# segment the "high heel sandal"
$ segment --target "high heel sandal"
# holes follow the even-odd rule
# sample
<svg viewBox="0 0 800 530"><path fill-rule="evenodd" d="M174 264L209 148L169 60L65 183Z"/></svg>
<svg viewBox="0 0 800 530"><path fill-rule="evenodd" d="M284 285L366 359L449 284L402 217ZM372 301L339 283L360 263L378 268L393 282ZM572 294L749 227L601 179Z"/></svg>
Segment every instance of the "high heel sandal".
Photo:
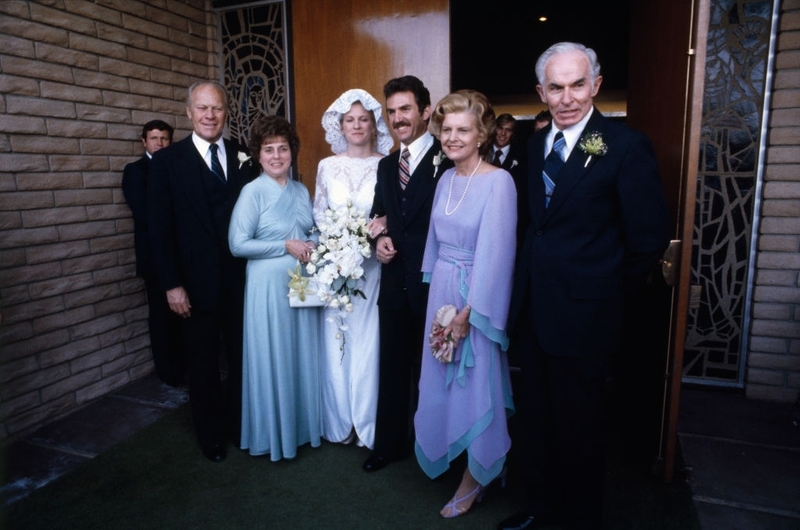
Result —
<svg viewBox="0 0 800 530"><path fill-rule="evenodd" d="M443 508L442 512L450 508L452 512L446 513L439 513L445 518L453 518L467 513L475 502L480 503L488 487L494 482L499 481L501 488L505 488L507 477L507 469L505 466L499 475L492 480L490 484L484 487L479 484L476 488L466 495L458 499L454 498ZM474 496L465 509L459 511L459 504L468 500Z"/></svg>
<svg viewBox="0 0 800 530"><path fill-rule="evenodd" d="M482 496L484 489L479 483L475 489L466 495L458 499L454 498L447 504L445 506L440 514L445 518L452 518L457 517L466 513L470 510L475 501L479 502L482 500ZM459 504L468 501L470 502L463 509L460 509ZM445 511L452 508L452 511L448 513Z"/></svg>

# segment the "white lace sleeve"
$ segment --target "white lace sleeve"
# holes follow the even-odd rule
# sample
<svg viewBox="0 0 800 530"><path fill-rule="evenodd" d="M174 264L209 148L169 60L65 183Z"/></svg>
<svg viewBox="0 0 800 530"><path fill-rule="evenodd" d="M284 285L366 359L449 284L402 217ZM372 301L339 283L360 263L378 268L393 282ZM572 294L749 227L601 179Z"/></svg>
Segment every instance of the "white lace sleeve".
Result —
<svg viewBox="0 0 800 530"><path fill-rule="evenodd" d="M325 160L321 160L318 165L315 188L315 197L313 205L313 214L316 225L319 225L325 217L325 211L328 207L329 203L325 172L324 170Z"/></svg>

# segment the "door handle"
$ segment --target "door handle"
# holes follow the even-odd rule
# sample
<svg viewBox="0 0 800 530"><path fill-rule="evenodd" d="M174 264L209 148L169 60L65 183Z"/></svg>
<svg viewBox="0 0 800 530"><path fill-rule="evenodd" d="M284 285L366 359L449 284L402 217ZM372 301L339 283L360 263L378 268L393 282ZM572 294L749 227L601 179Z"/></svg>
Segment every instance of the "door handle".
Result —
<svg viewBox="0 0 800 530"><path fill-rule="evenodd" d="M678 275L680 253L682 245L682 240L671 240L662 258L659 262L662 269L662 274L667 285L671 287L676 287Z"/></svg>

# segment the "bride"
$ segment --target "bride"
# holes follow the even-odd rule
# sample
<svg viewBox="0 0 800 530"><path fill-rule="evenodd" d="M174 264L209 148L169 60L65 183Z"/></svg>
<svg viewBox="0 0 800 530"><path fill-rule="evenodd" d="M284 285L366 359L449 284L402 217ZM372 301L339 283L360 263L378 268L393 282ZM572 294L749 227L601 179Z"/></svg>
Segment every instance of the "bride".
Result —
<svg viewBox="0 0 800 530"><path fill-rule="evenodd" d="M380 276L380 265L373 254L363 262L364 276L359 288L367 298L353 297L353 311L345 314L346 331L340 330L338 321L339 309L326 308L323 335L324 354L321 360L321 378L323 401L323 437L330 442L353 443L372 449L374 443L378 390L379 331L377 302ZM335 155L319 161L313 211L317 227L323 223L326 209L333 209L350 203L367 215L372 205L378 162L391 149L393 142L383 117L380 103L363 89L352 89L343 93L323 114L322 121L326 139ZM386 224L377 219L369 224L372 229L379 231Z"/></svg>

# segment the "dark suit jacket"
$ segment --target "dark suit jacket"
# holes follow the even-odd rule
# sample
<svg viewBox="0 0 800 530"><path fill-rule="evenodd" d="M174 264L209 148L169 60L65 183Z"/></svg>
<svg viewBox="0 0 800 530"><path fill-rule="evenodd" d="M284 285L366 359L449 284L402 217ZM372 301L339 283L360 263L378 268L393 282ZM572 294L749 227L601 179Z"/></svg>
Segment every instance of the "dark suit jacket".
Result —
<svg viewBox="0 0 800 530"><path fill-rule="evenodd" d="M525 167L525 161L527 157L525 152L525 148L512 140L512 142L509 147L509 151L505 159L501 165L501 167L510 173L514 179L515 183L524 177L523 171ZM493 156L494 148L491 149L488 162L492 162L491 157Z"/></svg>
<svg viewBox="0 0 800 530"><path fill-rule="evenodd" d="M555 188L549 207L545 208L544 187L541 176L544 160L544 143L549 127L533 135L528 144L528 189L529 213L524 241L519 255L512 312L516 317L525 306L534 324L533 332L543 350L551 354L577 356L610 353L618 347L622 322L622 302L624 289L635 285L646 277L661 257L670 239L669 217L652 145L646 136L605 118L595 109L583 133L599 132L608 148L607 155L590 157L576 145L555 181Z"/></svg>
<svg viewBox="0 0 800 530"><path fill-rule="evenodd" d="M136 271L139 276L155 274L155 267L152 260L152 253L147 222L146 194L150 159L145 155L137 161L127 164L124 169L122 183L123 194L132 212L134 224L134 240L136 260Z"/></svg>
<svg viewBox="0 0 800 530"><path fill-rule="evenodd" d="M403 308L406 295L411 304L424 314L427 297L427 285L422 283L421 266L426 240L435 188L442 173L454 164L446 158L434 173L433 157L441 152L441 143L435 139L433 145L425 154L416 168L405 191L401 192L398 181L399 149L383 158L378 165L375 193L371 216L387 215L387 234L392 240L398 252L391 262L382 266L378 304L389 309Z"/></svg>
<svg viewBox="0 0 800 530"><path fill-rule="evenodd" d="M514 181L517 191L517 236L518 242L523 239L525 227L525 221L528 217L527 200L527 155L523 146L512 140L508 153L501 166L510 173ZM494 148L491 149L487 158L491 164L493 158Z"/></svg>
<svg viewBox="0 0 800 530"><path fill-rule="evenodd" d="M191 136L155 153L152 162L148 192L148 224L157 228L151 234L154 259L162 289L166 291L182 285L187 292L193 309L204 310L213 308L221 295L221 276L224 267L226 274L235 274L237 278L225 278L226 283L238 286L240 274L242 287L246 261L232 256L228 246L228 228L232 210L239 193L249 178L249 164L240 169L237 154L241 149L231 141L225 140L227 171L227 184L223 185L211 171L194 145Z"/></svg>

